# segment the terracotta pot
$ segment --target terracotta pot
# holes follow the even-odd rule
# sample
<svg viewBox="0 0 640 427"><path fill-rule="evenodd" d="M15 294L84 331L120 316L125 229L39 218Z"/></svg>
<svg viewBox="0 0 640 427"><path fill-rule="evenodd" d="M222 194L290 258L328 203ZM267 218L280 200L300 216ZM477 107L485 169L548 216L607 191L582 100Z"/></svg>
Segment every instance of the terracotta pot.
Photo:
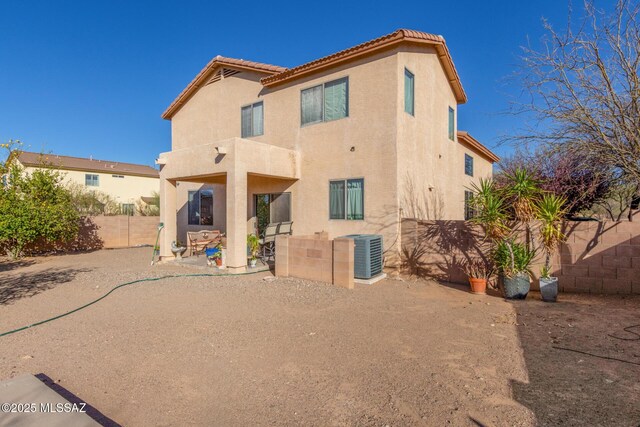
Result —
<svg viewBox="0 0 640 427"><path fill-rule="evenodd" d="M215 262L217 266L221 266L222 264L222 259L220 258L215 258Z"/></svg>
<svg viewBox="0 0 640 427"><path fill-rule="evenodd" d="M486 294L487 279L481 278L469 278L469 281L471 289L470 292L474 294Z"/></svg>

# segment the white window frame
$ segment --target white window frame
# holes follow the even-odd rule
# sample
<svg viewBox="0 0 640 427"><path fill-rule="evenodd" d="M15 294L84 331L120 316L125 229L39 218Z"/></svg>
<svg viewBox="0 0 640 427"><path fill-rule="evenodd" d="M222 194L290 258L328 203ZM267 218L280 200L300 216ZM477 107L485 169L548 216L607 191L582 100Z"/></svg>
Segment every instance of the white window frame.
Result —
<svg viewBox="0 0 640 427"><path fill-rule="evenodd" d="M86 173L85 176L85 186L92 187L99 187L100 185L100 178L98 174L92 174ZM95 183L96 184L91 184L87 182L91 181ZM90 179L88 178L91 177Z"/></svg>

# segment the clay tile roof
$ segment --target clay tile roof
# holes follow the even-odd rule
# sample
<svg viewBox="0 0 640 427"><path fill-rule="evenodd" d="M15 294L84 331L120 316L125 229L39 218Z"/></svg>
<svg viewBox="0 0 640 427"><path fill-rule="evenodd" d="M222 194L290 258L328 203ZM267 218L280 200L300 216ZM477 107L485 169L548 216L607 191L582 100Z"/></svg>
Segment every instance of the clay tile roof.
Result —
<svg viewBox="0 0 640 427"><path fill-rule="evenodd" d="M159 171L152 167L143 165L119 162L74 157L30 152L19 152L18 160L25 166L38 167L47 166L52 168L64 170L71 170L128 175L159 178Z"/></svg>
<svg viewBox="0 0 640 427"><path fill-rule="evenodd" d="M175 99L162 115L163 119L170 119L196 90L200 87L213 70L226 65L238 69L242 69L267 73L272 74L283 72L287 68L273 65L239 59L225 57L218 55L211 60Z"/></svg>
<svg viewBox="0 0 640 427"><path fill-rule="evenodd" d="M442 36L406 29L399 29L394 32L324 57L261 79L261 83L265 86L274 86L310 73L314 72L379 51L388 48L393 47L401 43L412 43L429 45L435 47L458 102L465 103L467 99L458 74L444 39Z"/></svg>
<svg viewBox="0 0 640 427"><path fill-rule="evenodd" d="M442 36L406 29L399 29L394 32L324 57L290 69L272 65L219 56L212 59L177 97L161 116L165 119L170 119L190 97L206 80L213 70L220 66L228 66L239 69L245 69L269 74L260 80L265 87L272 87L308 74L315 72L385 49L393 47L401 43L410 43L434 46L459 104L465 103L467 99L458 74L444 39Z"/></svg>
<svg viewBox="0 0 640 427"><path fill-rule="evenodd" d="M489 160L493 163L497 162L501 159L485 146L471 136L468 132L464 131L457 131L458 141L468 146Z"/></svg>

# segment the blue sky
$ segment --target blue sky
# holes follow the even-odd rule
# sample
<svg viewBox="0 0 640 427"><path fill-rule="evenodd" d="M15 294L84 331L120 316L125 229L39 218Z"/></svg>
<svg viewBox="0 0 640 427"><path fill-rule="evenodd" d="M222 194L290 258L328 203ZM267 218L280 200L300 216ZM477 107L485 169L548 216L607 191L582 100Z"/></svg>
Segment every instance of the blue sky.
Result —
<svg viewBox="0 0 640 427"><path fill-rule="evenodd" d="M160 119L160 114L211 58L218 54L290 67L312 60L401 28L409 28L444 35L470 101L459 109L459 126L503 156L509 149L495 146L500 136L519 126L521 118L501 114L508 106L509 96L519 94L517 86L505 84L504 78L513 72L522 45L529 40L536 44L542 35L541 17L545 17L559 27L566 24L567 4L564 0L541 0L534 2L503 0L364 2L337 1L289 3L276 2L164 1L50 1L4 0L0 3L0 140L21 139L29 150L153 165L157 153L170 150L170 122Z"/></svg>

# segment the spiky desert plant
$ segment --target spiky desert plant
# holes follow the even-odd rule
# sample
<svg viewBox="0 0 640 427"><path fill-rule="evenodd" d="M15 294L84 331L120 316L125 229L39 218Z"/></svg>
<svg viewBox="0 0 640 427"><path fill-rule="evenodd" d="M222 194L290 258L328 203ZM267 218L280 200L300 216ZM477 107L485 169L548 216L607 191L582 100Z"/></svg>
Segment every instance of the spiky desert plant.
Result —
<svg viewBox="0 0 640 427"><path fill-rule="evenodd" d="M505 237L509 232L507 211L504 197L499 190L492 179L481 179L476 183L472 183L470 188L473 194L471 202L475 212L473 217L469 221L479 225L484 229L486 238L492 241L496 241Z"/></svg>
<svg viewBox="0 0 640 427"><path fill-rule="evenodd" d="M522 167L519 167L512 171L505 173L506 183L504 190L509 201L513 209L514 215L516 220L526 224L535 218L536 214L536 202L541 194L540 184L532 172Z"/></svg>
<svg viewBox="0 0 640 427"><path fill-rule="evenodd" d="M468 261L463 264L462 268L465 273L469 278L473 278L489 280L493 276L494 272L494 266L490 261L477 258Z"/></svg>
<svg viewBox="0 0 640 427"><path fill-rule="evenodd" d="M506 239L498 242L494 251L493 256L497 268L505 277L510 278L523 273L531 274L530 267L532 262L536 255L535 250L530 250L522 243L517 242L512 239Z"/></svg>
<svg viewBox="0 0 640 427"><path fill-rule="evenodd" d="M550 271L550 263L551 257L557 249L559 244L567 238L562 231L561 222L567 211L567 201L564 197L549 193L544 193L540 199L536 202L535 207L536 218L540 221L539 233L542 247L545 253L545 275L548 276Z"/></svg>

